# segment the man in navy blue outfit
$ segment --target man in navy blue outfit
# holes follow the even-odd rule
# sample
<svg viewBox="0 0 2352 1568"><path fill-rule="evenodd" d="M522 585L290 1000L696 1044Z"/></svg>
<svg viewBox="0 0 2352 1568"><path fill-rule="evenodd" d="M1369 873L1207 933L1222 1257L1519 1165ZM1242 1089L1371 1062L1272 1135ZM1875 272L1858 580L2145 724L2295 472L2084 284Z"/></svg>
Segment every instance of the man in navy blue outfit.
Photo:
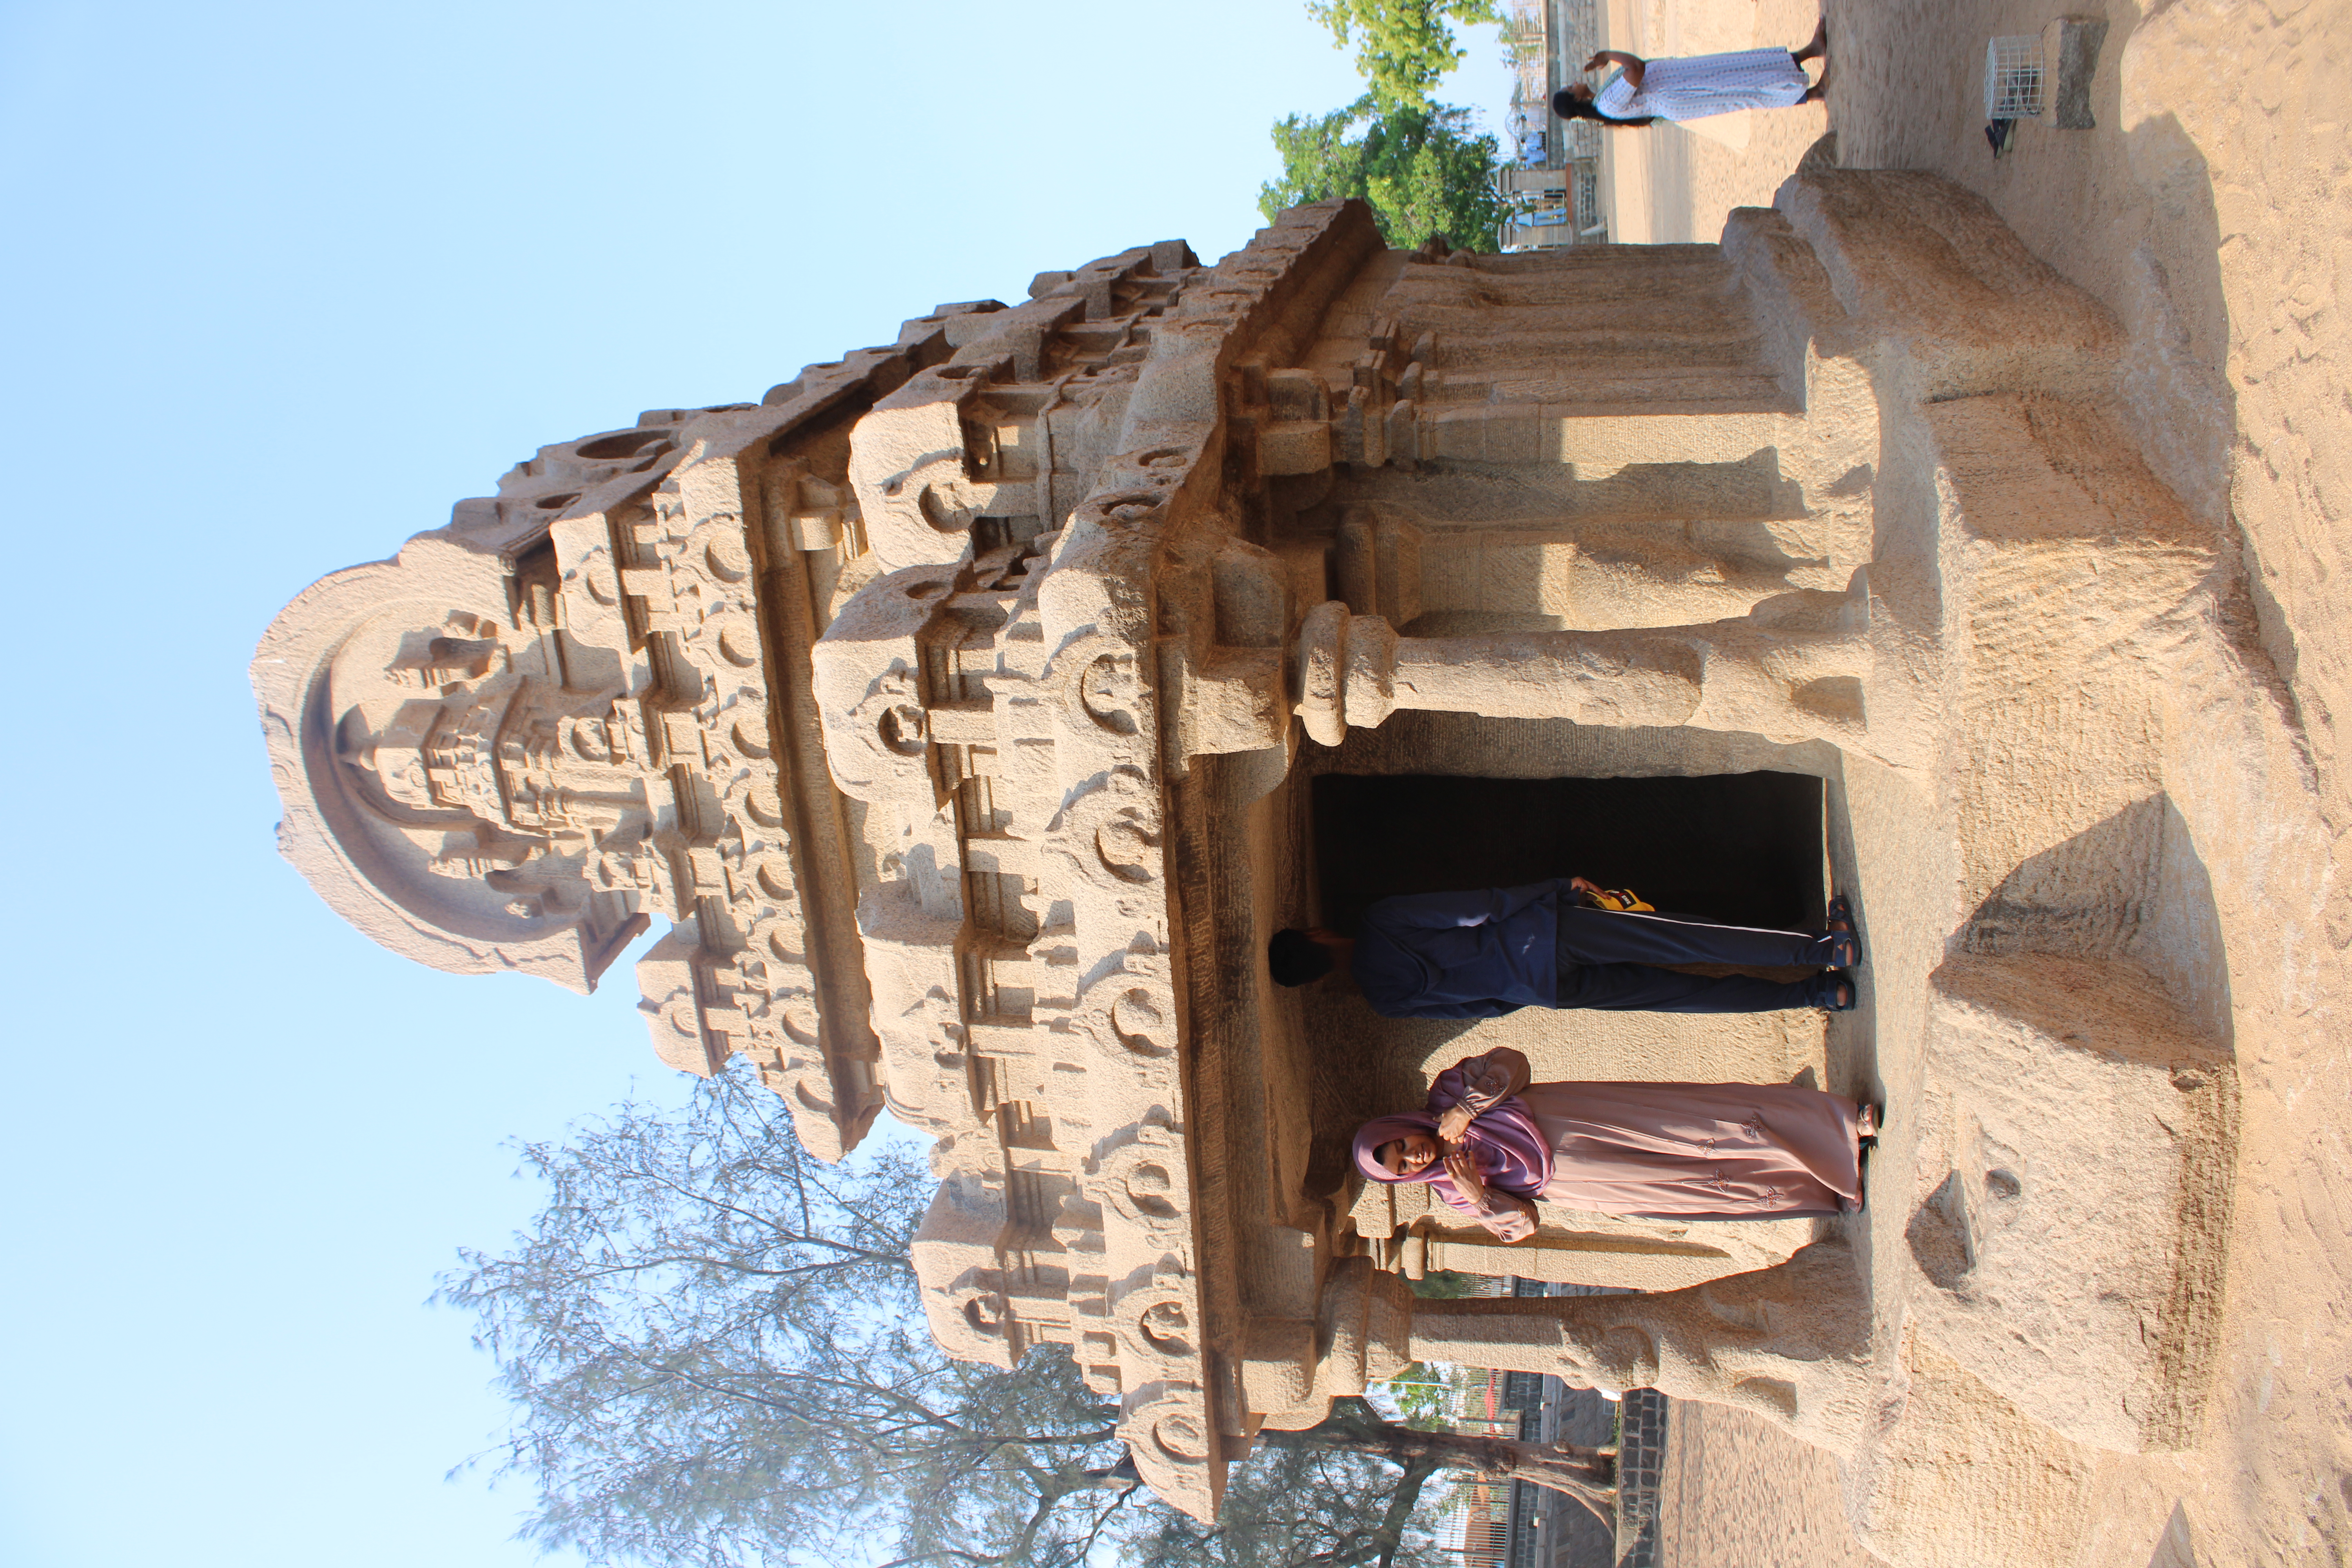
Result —
<svg viewBox="0 0 2352 1568"><path fill-rule="evenodd" d="M1852 1008L1853 981L1834 971L1786 984L1740 974L1715 979L1655 966L1688 963L1853 966L1861 957L1847 900L1832 902L1830 931L1821 935L1712 923L1686 916L1590 908L1583 898L1599 889L1580 877L1505 889L1392 897L1370 906L1360 934L1352 940L1318 928L1278 931L1269 945L1269 968L1277 984L1298 986L1340 967L1353 977L1376 1012L1393 1017L1482 1018L1528 1006L1696 1013L1755 1012L1803 1007Z"/></svg>

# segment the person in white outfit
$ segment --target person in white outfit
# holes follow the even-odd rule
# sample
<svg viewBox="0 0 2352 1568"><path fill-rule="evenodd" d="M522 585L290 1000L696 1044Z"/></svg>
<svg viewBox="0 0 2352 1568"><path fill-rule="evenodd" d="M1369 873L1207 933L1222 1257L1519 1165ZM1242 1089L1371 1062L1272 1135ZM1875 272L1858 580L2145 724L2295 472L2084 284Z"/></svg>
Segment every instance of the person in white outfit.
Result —
<svg viewBox="0 0 2352 1568"><path fill-rule="evenodd" d="M1822 99L1828 84L1825 18L1810 42L1799 50L1763 48L1695 57L1646 60L1621 51L1601 50L1582 68L1589 72L1614 63L1622 68L1597 91L1585 82L1573 83L1552 97L1552 112L1563 119L1585 119L1613 125L1642 125L1658 118L1685 121L1742 110L1788 107ZM1825 60L1820 82L1810 82L1802 65L1814 58Z"/></svg>

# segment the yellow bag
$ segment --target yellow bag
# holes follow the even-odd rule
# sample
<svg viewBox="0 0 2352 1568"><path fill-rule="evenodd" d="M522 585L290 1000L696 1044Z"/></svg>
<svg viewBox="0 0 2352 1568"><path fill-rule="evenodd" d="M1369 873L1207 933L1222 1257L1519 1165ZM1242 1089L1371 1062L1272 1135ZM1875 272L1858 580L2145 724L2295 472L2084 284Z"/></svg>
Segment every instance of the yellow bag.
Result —
<svg viewBox="0 0 2352 1568"><path fill-rule="evenodd" d="M1589 906L1614 912L1640 911L1654 912L1654 906L1641 900L1631 889L1593 889L1585 895Z"/></svg>

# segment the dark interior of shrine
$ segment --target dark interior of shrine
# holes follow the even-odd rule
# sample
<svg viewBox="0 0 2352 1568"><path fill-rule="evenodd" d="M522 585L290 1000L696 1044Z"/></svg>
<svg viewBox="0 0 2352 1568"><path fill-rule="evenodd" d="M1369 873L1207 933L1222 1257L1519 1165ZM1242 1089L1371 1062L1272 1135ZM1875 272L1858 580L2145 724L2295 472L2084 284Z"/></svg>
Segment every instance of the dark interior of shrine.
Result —
<svg viewBox="0 0 2352 1568"><path fill-rule="evenodd" d="M1812 774L1758 772L1721 775L1516 779L1415 774L1323 774L1313 778L1307 802L1318 916L1330 929L1352 935L1369 904L1393 895L1495 887L1580 875L1609 888L1630 888L1655 908L1728 923L1820 931L1823 917L1823 782ZM1310 1193L1335 1193L1348 1173L1347 1140L1363 1118L1420 1100L1429 1070L1460 1053L1454 1041L1477 1026L1471 1020L1377 1019L1349 988L1313 987L1304 996L1311 1036L1327 1043L1315 1062L1315 1132L1307 1184ZM1792 979L1802 970L1765 972Z"/></svg>
<svg viewBox="0 0 2352 1568"><path fill-rule="evenodd" d="M1455 776L1323 774L1313 781L1312 816L1321 922L1352 934L1370 903L1395 895L1517 884L1579 874L1609 888L1630 888L1654 908L1734 924L1819 930L1822 915L1822 781L1810 774L1760 772L1737 774L1626 778L1499 779Z"/></svg>

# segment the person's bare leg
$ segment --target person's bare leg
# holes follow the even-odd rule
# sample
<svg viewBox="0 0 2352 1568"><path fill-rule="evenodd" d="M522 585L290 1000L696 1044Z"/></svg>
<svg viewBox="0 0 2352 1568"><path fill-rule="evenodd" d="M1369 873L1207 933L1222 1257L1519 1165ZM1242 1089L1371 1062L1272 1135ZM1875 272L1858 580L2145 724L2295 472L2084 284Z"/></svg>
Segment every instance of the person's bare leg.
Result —
<svg viewBox="0 0 2352 1568"><path fill-rule="evenodd" d="M1791 58L1801 69L1806 61L1816 58L1824 61L1820 78L1805 91L1801 102L1815 102L1824 100L1829 79L1829 66L1827 57L1827 21L1824 16L1819 22L1813 37L1801 49L1791 51Z"/></svg>

